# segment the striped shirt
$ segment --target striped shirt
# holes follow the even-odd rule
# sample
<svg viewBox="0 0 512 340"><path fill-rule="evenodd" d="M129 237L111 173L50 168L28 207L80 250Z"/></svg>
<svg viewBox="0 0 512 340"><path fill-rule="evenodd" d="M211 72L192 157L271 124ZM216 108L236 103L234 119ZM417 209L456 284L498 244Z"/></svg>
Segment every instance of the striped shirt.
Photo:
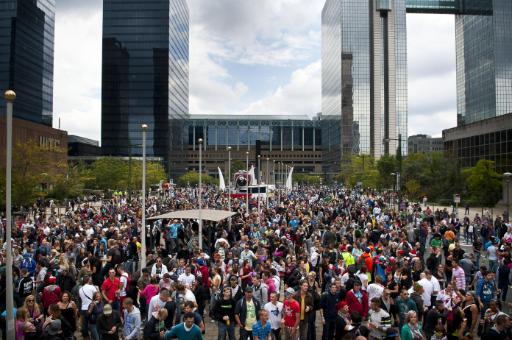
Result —
<svg viewBox="0 0 512 340"><path fill-rule="evenodd" d="M458 267L452 269L452 275L456 282L456 287L459 289L465 290L466 286L465 273L462 267L458 266Z"/></svg>

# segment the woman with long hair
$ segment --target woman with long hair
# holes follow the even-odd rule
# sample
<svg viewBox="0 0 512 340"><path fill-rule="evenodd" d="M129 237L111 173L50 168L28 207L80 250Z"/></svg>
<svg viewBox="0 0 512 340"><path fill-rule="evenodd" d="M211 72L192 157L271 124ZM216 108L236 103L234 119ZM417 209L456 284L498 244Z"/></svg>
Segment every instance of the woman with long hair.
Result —
<svg viewBox="0 0 512 340"><path fill-rule="evenodd" d="M61 311L61 315L69 324L73 333L76 331L77 327L76 328L77 320L78 310L77 306L74 301L71 300L71 295L67 290L61 293L60 301L57 304Z"/></svg>
<svg viewBox="0 0 512 340"><path fill-rule="evenodd" d="M22 306L27 312L27 320L35 326L37 334L40 335L42 331L42 327L44 320L44 314L41 308L36 302L34 295L28 295L25 299Z"/></svg>
<svg viewBox="0 0 512 340"><path fill-rule="evenodd" d="M35 326L28 320L28 311L24 308L20 308L16 311L15 334L15 340L24 340L35 339L37 334Z"/></svg>

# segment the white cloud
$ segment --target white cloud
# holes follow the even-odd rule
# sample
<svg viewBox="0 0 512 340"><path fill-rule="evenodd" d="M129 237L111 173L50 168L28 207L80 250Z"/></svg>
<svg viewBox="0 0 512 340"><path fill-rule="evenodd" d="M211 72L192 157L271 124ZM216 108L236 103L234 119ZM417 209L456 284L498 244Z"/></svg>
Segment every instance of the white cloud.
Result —
<svg viewBox="0 0 512 340"><path fill-rule="evenodd" d="M77 134L82 136L99 140L101 132L101 40L102 19L101 8L96 10L83 13L68 12L61 15L58 11L56 18L55 41L55 48L54 99L54 126L58 127L60 117L61 129L67 130L71 134Z"/></svg>
<svg viewBox="0 0 512 340"><path fill-rule="evenodd" d="M320 111L321 95L321 61L317 61L307 66L293 72L288 83L284 86L280 87L273 93L267 97L252 103L245 109L238 113L244 115L260 115L271 114L294 115L305 115L312 116Z"/></svg>

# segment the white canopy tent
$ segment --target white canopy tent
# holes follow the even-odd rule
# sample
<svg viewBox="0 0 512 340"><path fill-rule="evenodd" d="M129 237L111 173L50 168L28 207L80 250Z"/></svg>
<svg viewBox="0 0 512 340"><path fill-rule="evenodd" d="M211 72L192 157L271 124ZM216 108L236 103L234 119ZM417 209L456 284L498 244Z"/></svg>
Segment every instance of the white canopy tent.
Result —
<svg viewBox="0 0 512 340"><path fill-rule="evenodd" d="M232 216L238 214L236 213L224 210L202 209L195 209L193 210L185 210L169 212L164 214L159 215L148 218L149 220L168 219L199 219L212 221L217 222L228 218Z"/></svg>

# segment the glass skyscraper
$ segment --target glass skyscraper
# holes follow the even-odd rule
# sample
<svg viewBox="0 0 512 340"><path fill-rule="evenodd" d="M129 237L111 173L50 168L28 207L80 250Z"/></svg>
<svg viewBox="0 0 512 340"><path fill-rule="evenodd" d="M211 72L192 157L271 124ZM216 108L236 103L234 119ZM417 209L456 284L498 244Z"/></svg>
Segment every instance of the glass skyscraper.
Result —
<svg viewBox="0 0 512 340"><path fill-rule="evenodd" d="M17 95L16 105L13 106L13 113L15 117L51 126L53 115L53 81L54 47L55 0L0 0L0 88L3 92L8 89L13 89ZM5 101L0 100L0 112L5 112Z"/></svg>
<svg viewBox="0 0 512 340"><path fill-rule="evenodd" d="M385 1L372 0L368 1L352 0L327 0L322 13L322 136L325 157L324 163L328 171L335 171L341 161L347 160L353 154L369 154L377 158L386 153L395 154L397 150L398 134L402 134L402 150L406 150L407 120L407 61L405 18L405 0Z"/></svg>
<svg viewBox="0 0 512 340"><path fill-rule="evenodd" d="M407 68L406 13L425 13L454 14L456 26L457 74L457 104L459 125L469 123L512 112L512 1L508 0L326 0L322 15L322 131L326 166L335 169L337 164L353 154L368 154L378 158L385 154L396 154L400 135L402 142L402 154L407 148Z"/></svg>
<svg viewBox="0 0 512 340"><path fill-rule="evenodd" d="M147 141L147 155L165 160L170 170L174 151L183 149L186 136L185 123L189 113L188 104L189 80L189 14L186 0L104 0L103 11L102 99L102 147L104 155L123 156L140 156L142 152L142 124L148 124Z"/></svg>

